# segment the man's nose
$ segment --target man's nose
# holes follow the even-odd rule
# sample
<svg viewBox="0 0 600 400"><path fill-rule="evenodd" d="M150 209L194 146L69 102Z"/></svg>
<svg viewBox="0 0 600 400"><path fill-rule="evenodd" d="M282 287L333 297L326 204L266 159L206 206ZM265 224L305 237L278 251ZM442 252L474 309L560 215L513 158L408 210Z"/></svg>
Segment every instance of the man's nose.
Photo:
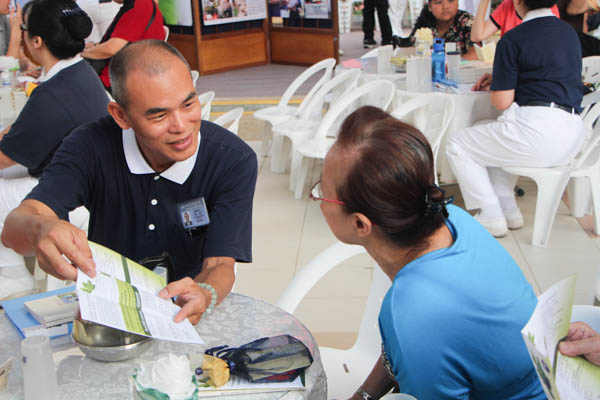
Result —
<svg viewBox="0 0 600 400"><path fill-rule="evenodd" d="M170 120L169 128L171 132L175 132L176 133L184 131L185 123L184 125L184 120L182 115L180 112L176 111L176 112L172 113Z"/></svg>

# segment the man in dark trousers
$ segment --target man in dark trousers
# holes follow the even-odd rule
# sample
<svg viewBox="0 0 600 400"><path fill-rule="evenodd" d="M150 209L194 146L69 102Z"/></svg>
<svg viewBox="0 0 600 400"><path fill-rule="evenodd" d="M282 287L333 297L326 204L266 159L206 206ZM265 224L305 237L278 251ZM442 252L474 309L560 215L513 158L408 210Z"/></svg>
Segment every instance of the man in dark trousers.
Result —
<svg viewBox="0 0 600 400"><path fill-rule="evenodd" d="M370 48L376 45L374 38L374 34L375 20L374 16L375 8L377 9L377 14L381 31L381 36L382 38L381 45L385 45L392 44L392 31L388 13L389 4L387 0L364 0L363 17L363 28L364 38L363 42L364 48Z"/></svg>

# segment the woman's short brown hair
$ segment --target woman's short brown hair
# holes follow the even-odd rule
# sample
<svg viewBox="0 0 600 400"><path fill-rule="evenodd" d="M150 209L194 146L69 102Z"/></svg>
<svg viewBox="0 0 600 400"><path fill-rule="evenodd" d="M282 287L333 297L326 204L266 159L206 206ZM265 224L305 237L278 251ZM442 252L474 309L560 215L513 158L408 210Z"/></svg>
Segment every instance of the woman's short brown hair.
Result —
<svg viewBox="0 0 600 400"><path fill-rule="evenodd" d="M380 109L372 106L364 106L355 111L346 118L342 125L335 145L338 151L351 151L351 161L344 179L336 188L339 200L345 203L344 208L347 213L360 212L366 216L395 244L402 247L413 247L426 244L428 238L443 225L447 214L445 207L439 212L426 212L426 194L431 199L438 202L443 201L443 193L434 185L433 154L427 140L419 130L392 117Z"/></svg>

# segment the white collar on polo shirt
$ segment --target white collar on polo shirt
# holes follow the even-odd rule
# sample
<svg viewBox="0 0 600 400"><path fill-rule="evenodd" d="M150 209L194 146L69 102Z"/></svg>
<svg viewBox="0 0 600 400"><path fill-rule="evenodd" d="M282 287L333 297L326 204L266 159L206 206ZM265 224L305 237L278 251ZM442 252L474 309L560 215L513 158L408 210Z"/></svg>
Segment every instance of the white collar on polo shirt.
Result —
<svg viewBox="0 0 600 400"><path fill-rule="evenodd" d="M525 16L521 22L525 22L533 19L542 17L555 16L555 15L550 8L540 8L542 9L537 9L529 11Z"/></svg>
<svg viewBox="0 0 600 400"><path fill-rule="evenodd" d="M123 130L123 145L126 161L130 172L134 174L157 174L147 163L140 150L136 140L134 131L131 129ZM180 185L184 183L190 175L194 168L200 143L200 132L198 132L198 143L195 153L190 157L183 161L176 162L170 167L158 175Z"/></svg>
<svg viewBox="0 0 600 400"><path fill-rule="evenodd" d="M49 71L43 73L40 79L40 83L48 80L54 76L62 70L71 66L84 59L78 54L78 55L68 59L59 60L55 65L51 67Z"/></svg>

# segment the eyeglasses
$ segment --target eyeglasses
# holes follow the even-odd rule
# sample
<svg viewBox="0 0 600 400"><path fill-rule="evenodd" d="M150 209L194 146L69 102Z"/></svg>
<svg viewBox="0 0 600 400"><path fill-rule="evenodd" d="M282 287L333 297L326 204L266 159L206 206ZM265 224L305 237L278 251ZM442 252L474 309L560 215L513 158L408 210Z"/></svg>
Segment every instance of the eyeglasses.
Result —
<svg viewBox="0 0 600 400"><path fill-rule="evenodd" d="M21 31L28 31L28 27L25 23L21 23L20 26Z"/></svg>
<svg viewBox="0 0 600 400"><path fill-rule="evenodd" d="M341 201L337 200L329 199L323 197L323 192L321 186L321 182L320 180L315 183L311 189L309 197L313 200L316 201L323 201L331 203L340 205L344 205L345 203Z"/></svg>

